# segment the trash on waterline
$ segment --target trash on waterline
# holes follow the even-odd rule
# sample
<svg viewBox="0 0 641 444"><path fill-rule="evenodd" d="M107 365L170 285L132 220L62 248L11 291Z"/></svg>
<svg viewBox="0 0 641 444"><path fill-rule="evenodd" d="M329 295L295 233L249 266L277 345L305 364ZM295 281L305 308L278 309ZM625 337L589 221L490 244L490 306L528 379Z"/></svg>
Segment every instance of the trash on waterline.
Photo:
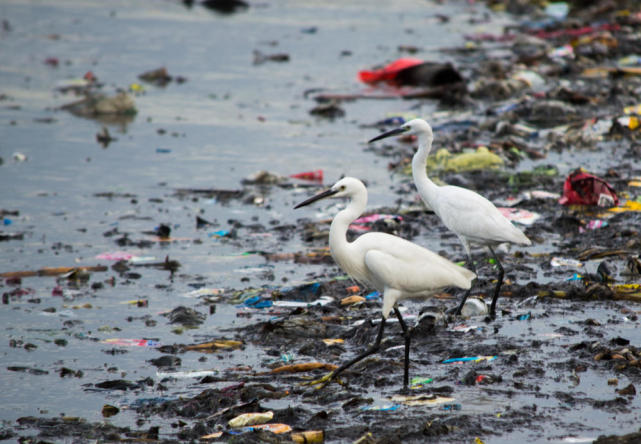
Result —
<svg viewBox="0 0 641 444"><path fill-rule="evenodd" d="M580 261L575 259L560 257L553 257L550 262L550 265L554 267L571 267L578 268L583 267L583 263Z"/></svg>
<svg viewBox="0 0 641 444"><path fill-rule="evenodd" d="M488 308L487 303L483 300L476 298L468 298L465 303L461 311L461 316L466 317L484 315L488 313Z"/></svg>
<svg viewBox="0 0 641 444"><path fill-rule="evenodd" d="M418 389L422 388L433 381L433 379L428 377L413 377L411 380L410 385L410 389Z"/></svg>
<svg viewBox="0 0 641 444"><path fill-rule="evenodd" d="M298 179L311 181L318 182L322 182L323 180L323 170L319 170L303 172L294 174L291 174L289 177Z"/></svg>
<svg viewBox="0 0 641 444"><path fill-rule="evenodd" d="M515 222L528 226L532 225L536 221L541 218L540 214L523 209L519 209L502 207L497 207L501 214L509 220Z"/></svg>
<svg viewBox="0 0 641 444"><path fill-rule="evenodd" d="M323 430L311 430L297 433L292 433L290 437L292 441L298 444L315 444L322 443L325 437Z"/></svg>
<svg viewBox="0 0 641 444"><path fill-rule="evenodd" d="M471 357L450 358L442 361L441 363L446 364L459 364L469 362L473 362L490 361L495 360L498 356L473 356Z"/></svg>
<svg viewBox="0 0 641 444"><path fill-rule="evenodd" d="M305 372L318 369L323 369L332 371L338 368L338 366L334 364L325 363L317 362L309 362L311 363L290 364L275 368L268 372L266 374L285 373L292 373Z"/></svg>
<svg viewBox="0 0 641 444"><path fill-rule="evenodd" d="M274 414L273 411L268 411L266 412L246 413L235 417L228 421L228 426L235 428L260 424L263 424L273 419Z"/></svg>
<svg viewBox="0 0 641 444"><path fill-rule="evenodd" d="M183 371L167 372L157 371L155 375L159 378L175 378L179 379L190 378L196 378L215 375L219 372L215 370L191 370L189 371Z"/></svg>
<svg viewBox="0 0 641 444"><path fill-rule="evenodd" d="M399 402L405 405L410 406L424 406L431 407L446 403L450 403L456 400L455 398L449 397L443 397L435 395L395 395L390 399L394 402Z"/></svg>
<svg viewBox="0 0 641 444"><path fill-rule="evenodd" d="M105 339L99 342L105 344L121 346L127 346L150 347L160 347L160 342L154 340L140 339L115 338L114 338L108 338L110 339Z"/></svg>
<svg viewBox="0 0 641 444"><path fill-rule="evenodd" d="M559 203L563 205L597 205L601 207L615 207L619 205L619 200L613 187L604 180L596 176L590 174L581 169L577 169L568 176L565 181L563 191L563 196L559 199Z"/></svg>

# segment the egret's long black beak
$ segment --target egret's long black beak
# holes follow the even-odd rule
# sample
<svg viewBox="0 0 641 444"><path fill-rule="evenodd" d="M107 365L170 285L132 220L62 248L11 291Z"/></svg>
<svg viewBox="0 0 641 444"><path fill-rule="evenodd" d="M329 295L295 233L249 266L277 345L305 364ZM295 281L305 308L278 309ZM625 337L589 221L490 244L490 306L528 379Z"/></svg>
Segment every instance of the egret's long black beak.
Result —
<svg viewBox="0 0 641 444"><path fill-rule="evenodd" d="M368 143L369 143L393 136L401 134L407 131L408 130L402 127L398 128L394 129L381 134L375 137L368 141Z"/></svg>
<svg viewBox="0 0 641 444"><path fill-rule="evenodd" d="M330 188L317 194L302 202L298 204L293 209L297 209L301 207L306 206L321 199L329 197L337 193L338 193L339 190L335 190Z"/></svg>

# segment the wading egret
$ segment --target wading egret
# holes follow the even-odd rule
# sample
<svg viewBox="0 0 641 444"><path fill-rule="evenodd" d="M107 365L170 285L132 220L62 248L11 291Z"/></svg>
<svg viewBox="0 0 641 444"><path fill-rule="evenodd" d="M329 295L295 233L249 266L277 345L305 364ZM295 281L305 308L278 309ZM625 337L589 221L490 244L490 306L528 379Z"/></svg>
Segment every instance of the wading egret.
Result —
<svg viewBox="0 0 641 444"><path fill-rule="evenodd" d="M380 232L370 232L362 235L350 243L346 236L350 224L364 212L367 202L367 191L365 185L357 178L345 177L337 182L330 188L298 204L295 208L303 207L324 198L335 198L348 197L350 201L346 208L338 212L332 221L329 234L329 245L331 254L336 263L349 275L361 284L375 289L383 294L382 320L374 344L365 352L344 364L321 379L312 383L327 383L344 370L378 350L382 339L385 322L392 310L398 318L405 340L404 389L408 386L409 351L411 335L397 306L398 301L408 298L424 298L446 287L457 287L463 289L469 289L475 277L474 273L457 265L429 250L399 237Z"/></svg>
<svg viewBox="0 0 641 444"><path fill-rule="evenodd" d="M428 208L434 211L448 229L455 233L463 245L471 267L476 271L471 256L470 243L480 244L487 247L496 262L499 272L498 278L490 308L490 317L495 317L496 305L504 275L504 270L493 248L497 245L508 242L523 245L531 245L531 241L503 215L490 201L473 191L456 186L438 186L429 179L426 172L426 161L432 147L433 137L432 127L422 119L414 119L397 128L374 137L368 143L396 135L417 135L418 148L412 159L412 173L419 195ZM468 289L455 313L460 314L471 289Z"/></svg>

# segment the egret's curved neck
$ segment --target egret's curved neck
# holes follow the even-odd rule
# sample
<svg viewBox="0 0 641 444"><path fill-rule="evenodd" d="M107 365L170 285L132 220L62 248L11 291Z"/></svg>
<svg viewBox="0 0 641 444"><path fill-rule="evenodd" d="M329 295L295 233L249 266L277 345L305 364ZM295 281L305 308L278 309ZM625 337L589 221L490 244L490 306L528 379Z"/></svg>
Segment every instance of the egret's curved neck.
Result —
<svg viewBox="0 0 641 444"><path fill-rule="evenodd" d="M367 193L363 190L364 192L354 195L347 207L339 212L334 218L330 226L329 241L330 250L334 256L340 257L347 247L349 243L346 236L350 224L362 214L365 210L367 202Z"/></svg>
<svg viewBox="0 0 641 444"><path fill-rule="evenodd" d="M438 187L428 178L426 170L426 161L432 147L433 135L430 133L420 133L418 136L418 148L412 159L412 173L414 181L420 196L426 203L430 207L435 211L435 202Z"/></svg>

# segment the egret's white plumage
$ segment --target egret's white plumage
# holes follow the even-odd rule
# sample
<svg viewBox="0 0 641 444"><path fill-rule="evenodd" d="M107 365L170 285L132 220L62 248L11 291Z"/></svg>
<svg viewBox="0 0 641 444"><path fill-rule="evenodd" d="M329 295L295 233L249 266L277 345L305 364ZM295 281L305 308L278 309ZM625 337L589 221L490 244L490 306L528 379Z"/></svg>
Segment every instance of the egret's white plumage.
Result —
<svg viewBox="0 0 641 444"><path fill-rule="evenodd" d="M399 134L416 135L418 144L418 148L412 159L412 172L414 181L420 196L427 207L436 213L446 227L457 235L464 247L471 264L472 263L470 243L476 243L489 247L490 251L494 255L500 270L500 276L490 310L490 314L494 317L496 301L502 280L503 269L501 265L493 251L492 247L505 242L531 246L531 242L523 232L516 227L488 200L482 196L468 189L452 185L439 186L430 180L426 171L426 161L432 147L433 135L431 126L422 119L414 119L397 128L382 134L370 140L371 142ZM458 309L459 313L470 291L468 291Z"/></svg>
<svg viewBox="0 0 641 444"><path fill-rule="evenodd" d="M367 190L360 180L346 176L328 189L299 204L295 208L307 205L326 197L347 197L352 199L348 205L335 216L331 224L329 236L329 244L332 257L344 271L361 284L374 288L383 294L382 320L375 348L379 346L384 323L393 309L396 314L406 335L406 361L405 386L407 386L407 373L409 346L409 334L396 305L398 301L408 298L426 297L446 287L471 288L471 284L476 276L473 272L459 266L429 250L399 237L380 232L365 233L350 243L347 239L347 232L350 224L364 212L367 202ZM363 358L361 357L329 375L333 377L340 371ZM375 352L371 349L366 355Z"/></svg>

